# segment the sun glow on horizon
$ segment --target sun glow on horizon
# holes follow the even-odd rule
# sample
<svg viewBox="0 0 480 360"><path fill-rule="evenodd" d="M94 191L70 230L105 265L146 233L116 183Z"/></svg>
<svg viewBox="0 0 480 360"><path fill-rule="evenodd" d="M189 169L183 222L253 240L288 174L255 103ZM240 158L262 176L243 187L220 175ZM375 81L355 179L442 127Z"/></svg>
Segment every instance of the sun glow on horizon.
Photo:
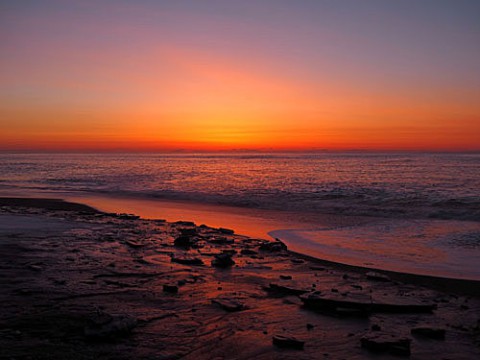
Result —
<svg viewBox="0 0 480 360"><path fill-rule="evenodd" d="M4 6L2 26L5 30L0 45L0 150L38 149L43 150L173 150L177 149L208 150L249 149L298 150L320 149L479 150L480 118L480 47L473 41L480 32L477 25L473 35L467 32L470 17L467 6L457 10L463 21L444 28L430 19L432 9L419 6L414 20L397 13L392 5L385 5L368 12L358 9L350 15L318 4L308 11L307 1L296 6L271 2L267 8L252 4L241 5L233 3L217 8L208 0L202 9L188 1L183 4L153 4L143 2L113 9L108 3L42 7L19 5ZM419 38L404 35L406 21ZM448 13L437 9L436 15L454 21ZM401 25L385 24L381 16L388 18ZM457 50L452 54L444 49L446 43Z"/></svg>

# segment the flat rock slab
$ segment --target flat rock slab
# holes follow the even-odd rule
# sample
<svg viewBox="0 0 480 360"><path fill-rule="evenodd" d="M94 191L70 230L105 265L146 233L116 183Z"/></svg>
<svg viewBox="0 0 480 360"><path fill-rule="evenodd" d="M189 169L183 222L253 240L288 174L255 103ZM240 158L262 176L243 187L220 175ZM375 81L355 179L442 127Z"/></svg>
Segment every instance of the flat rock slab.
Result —
<svg viewBox="0 0 480 360"><path fill-rule="evenodd" d="M358 294L349 294L345 296L336 293L316 294L311 293L309 294L305 294L300 297L306 307L312 309L329 309L334 310L338 308L341 309L355 309L370 313L376 312L393 313L430 313L436 308L436 304L423 303L410 299L404 299L398 298L393 302L378 302L367 294L360 293Z"/></svg>
<svg viewBox="0 0 480 360"><path fill-rule="evenodd" d="M247 307L243 303L239 301L234 299L222 298L215 298L217 299L212 299L212 303L219 305L220 307L229 312L235 312L244 310Z"/></svg>
<svg viewBox="0 0 480 360"><path fill-rule="evenodd" d="M424 337L432 339L440 340L444 340L445 338L446 330L443 328L439 328L427 326L419 326L412 329L411 328L411 333L414 335L418 335Z"/></svg>
<svg viewBox="0 0 480 360"><path fill-rule="evenodd" d="M378 272L367 272L366 274L366 278L369 280L375 281L388 282L392 280L386 275Z"/></svg>
<svg viewBox="0 0 480 360"><path fill-rule="evenodd" d="M108 314L99 314L90 320L88 325L85 326L84 333L87 338L99 341L102 340L106 340L128 335L137 324L137 320L135 318L124 315L120 316L112 316Z"/></svg>
<svg viewBox="0 0 480 360"><path fill-rule="evenodd" d="M204 263L200 258L192 257L186 257L188 256L182 257L177 257L175 256L171 258L171 261L177 263L185 265L204 265Z"/></svg>
<svg viewBox="0 0 480 360"><path fill-rule="evenodd" d="M278 335L274 335L272 338L272 344L276 346L282 348L288 348L300 350L303 350L305 342L294 337L288 336Z"/></svg>
<svg viewBox="0 0 480 360"><path fill-rule="evenodd" d="M269 291L274 292L279 294L290 295L299 295L304 294L310 291L310 290L297 287L289 285L276 283L270 283L268 288L266 289Z"/></svg>
<svg viewBox="0 0 480 360"><path fill-rule="evenodd" d="M362 348L368 349L369 351L382 353L389 353L394 355L409 356L411 352L410 347L411 339L393 334L382 332L376 331L367 334L361 338L361 344Z"/></svg>

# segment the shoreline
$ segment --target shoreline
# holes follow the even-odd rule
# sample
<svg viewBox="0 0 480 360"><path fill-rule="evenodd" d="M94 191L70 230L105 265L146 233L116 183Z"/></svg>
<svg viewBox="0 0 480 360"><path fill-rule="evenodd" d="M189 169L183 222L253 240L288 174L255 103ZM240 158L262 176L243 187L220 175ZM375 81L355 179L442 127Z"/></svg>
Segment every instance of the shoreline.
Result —
<svg viewBox="0 0 480 360"><path fill-rule="evenodd" d="M378 271L387 275L393 280L405 282L428 287L440 291L450 291L453 286L456 292L467 295L474 296L480 296L480 280L420 274L391 270L375 267L356 265L318 257L290 249L286 251L296 256L313 262L363 274L372 271ZM34 197L30 198L14 197L0 197L0 206L28 207L49 210L72 211L78 211L87 213L112 214L119 214L112 208L116 203L111 204L108 212L100 210L96 207L73 201L62 199ZM154 221L159 219L148 218L146 219L133 212L128 212L128 214L136 216L143 220L150 220ZM184 202L175 202L180 206L185 206ZM272 238L268 241L274 241L276 237L269 235ZM176 219L180 222L185 221L184 219ZM207 211L211 211L210 207L206 207ZM258 237L261 240L266 238ZM237 229L233 230L237 233ZM209 226L212 224L205 224Z"/></svg>
<svg viewBox="0 0 480 360"><path fill-rule="evenodd" d="M374 360L381 353L388 358L399 355L436 360L440 354L450 358L477 358L480 354L477 343L480 339L480 296L465 296L462 290L469 288L467 283L448 284L439 292L432 285L415 283L411 276L368 271L346 265L331 263L287 250L283 242L263 240L236 234L233 230L199 225L186 221L146 220L133 215L87 211L76 204L50 199L45 203L54 210L40 208L42 200L36 199L33 207L7 206L5 199L0 207L0 280L2 309L0 313L0 344L9 358L64 359L95 359L101 356L118 359L204 359L221 358L226 359L319 358L323 357Z"/></svg>

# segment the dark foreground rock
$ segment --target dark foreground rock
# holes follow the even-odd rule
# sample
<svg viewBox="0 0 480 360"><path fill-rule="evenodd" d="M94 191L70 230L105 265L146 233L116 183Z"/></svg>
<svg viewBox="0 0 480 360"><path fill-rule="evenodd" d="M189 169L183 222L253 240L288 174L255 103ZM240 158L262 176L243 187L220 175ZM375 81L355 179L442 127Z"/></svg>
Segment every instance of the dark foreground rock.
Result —
<svg viewBox="0 0 480 360"><path fill-rule="evenodd" d="M289 348L293 349L302 350L304 349L305 342L297 339L297 338L289 336L278 335L274 335L272 338L272 343L276 346L282 348Z"/></svg>
<svg viewBox="0 0 480 360"><path fill-rule="evenodd" d="M204 265L204 263L202 259L196 257L182 256L173 256L171 259L171 261L177 263L185 265L195 265L199 266L200 265Z"/></svg>
<svg viewBox="0 0 480 360"><path fill-rule="evenodd" d="M411 333L414 335L418 335L423 337L432 338L430 339L444 340L445 338L446 331L444 328L440 328L427 326L421 326L411 329Z"/></svg>
<svg viewBox="0 0 480 360"><path fill-rule="evenodd" d="M163 291L169 293L174 293L174 294L178 293L179 288L178 287L177 285L168 284L164 284L163 287Z"/></svg>
<svg viewBox="0 0 480 360"><path fill-rule="evenodd" d="M264 242L261 246L260 244L259 250L265 251L268 252L276 252L285 251L287 250L287 246L282 242L280 240L276 239L276 241L272 242Z"/></svg>
<svg viewBox="0 0 480 360"><path fill-rule="evenodd" d="M270 283L268 288L267 289L268 291L283 295L301 295L306 293L311 290L298 287L291 285L284 284L278 283Z"/></svg>
<svg viewBox="0 0 480 360"><path fill-rule="evenodd" d="M383 332L375 332L367 334L361 338L361 347L367 349L373 352L382 353L389 353L394 355L407 356L411 354L410 346L411 342L411 339Z"/></svg>
<svg viewBox="0 0 480 360"><path fill-rule="evenodd" d="M97 313L89 319L89 323L85 327L84 332L86 337L93 340L113 340L116 338L128 335L137 324L137 319L125 315L113 316L106 313Z"/></svg>
<svg viewBox="0 0 480 360"><path fill-rule="evenodd" d="M223 268L227 268L233 266L236 262L232 259L232 255L228 253L222 253L214 256L214 260L212 260L211 265L215 267Z"/></svg>
<svg viewBox="0 0 480 360"><path fill-rule="evenodd" d="M212 299L212 303L219 305L220 307L229 312L235 312L240 311L246 309L246 305L239 301L234 299L222 298L215 298L217 299Z"/></svg>
<svg viewBox="0 0 480 360"><path fill-rule="evenodd" d="M301 299L306 307L315 310L325 310L350 309L359 310L365 313L431 313L438 306L434 303L424 303L408 298L398 298L393 302L381 302L377 301L368 294L363 293L351 294L325 293L326 294L312 293L301 295Z"/></svg>

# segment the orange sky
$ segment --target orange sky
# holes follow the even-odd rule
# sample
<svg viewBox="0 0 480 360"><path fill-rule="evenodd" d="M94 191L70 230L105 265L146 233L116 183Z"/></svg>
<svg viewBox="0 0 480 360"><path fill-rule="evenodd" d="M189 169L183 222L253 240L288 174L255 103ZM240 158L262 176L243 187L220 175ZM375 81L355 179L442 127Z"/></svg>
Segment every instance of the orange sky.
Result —
<svg viewBox="0 0 480 360"><path fill-rule="evenodd" d="M97 7L87 5L67 6L11 6L3 11L0 64L0 150L215 150L248 149L299 150L324 149L480 150L480 120L479 45L464 39L459 43L452 34L461 36L464 29L457 23L446 29L436 23L425 23L429 9L411 24L418 33L418 39L410 38L402 26L402 15L387 7L377 10L401 23L397 29L379 17L369 24L369 13L334 14L345 23L318 24L326 9L311 9L278 3L279 12L271 14L251 4L238 13L229 7L210 12L193 5L169 6L147 2L113 10L106 2ZM470 19L466 11L460 20L468 23Z"/></svg>

